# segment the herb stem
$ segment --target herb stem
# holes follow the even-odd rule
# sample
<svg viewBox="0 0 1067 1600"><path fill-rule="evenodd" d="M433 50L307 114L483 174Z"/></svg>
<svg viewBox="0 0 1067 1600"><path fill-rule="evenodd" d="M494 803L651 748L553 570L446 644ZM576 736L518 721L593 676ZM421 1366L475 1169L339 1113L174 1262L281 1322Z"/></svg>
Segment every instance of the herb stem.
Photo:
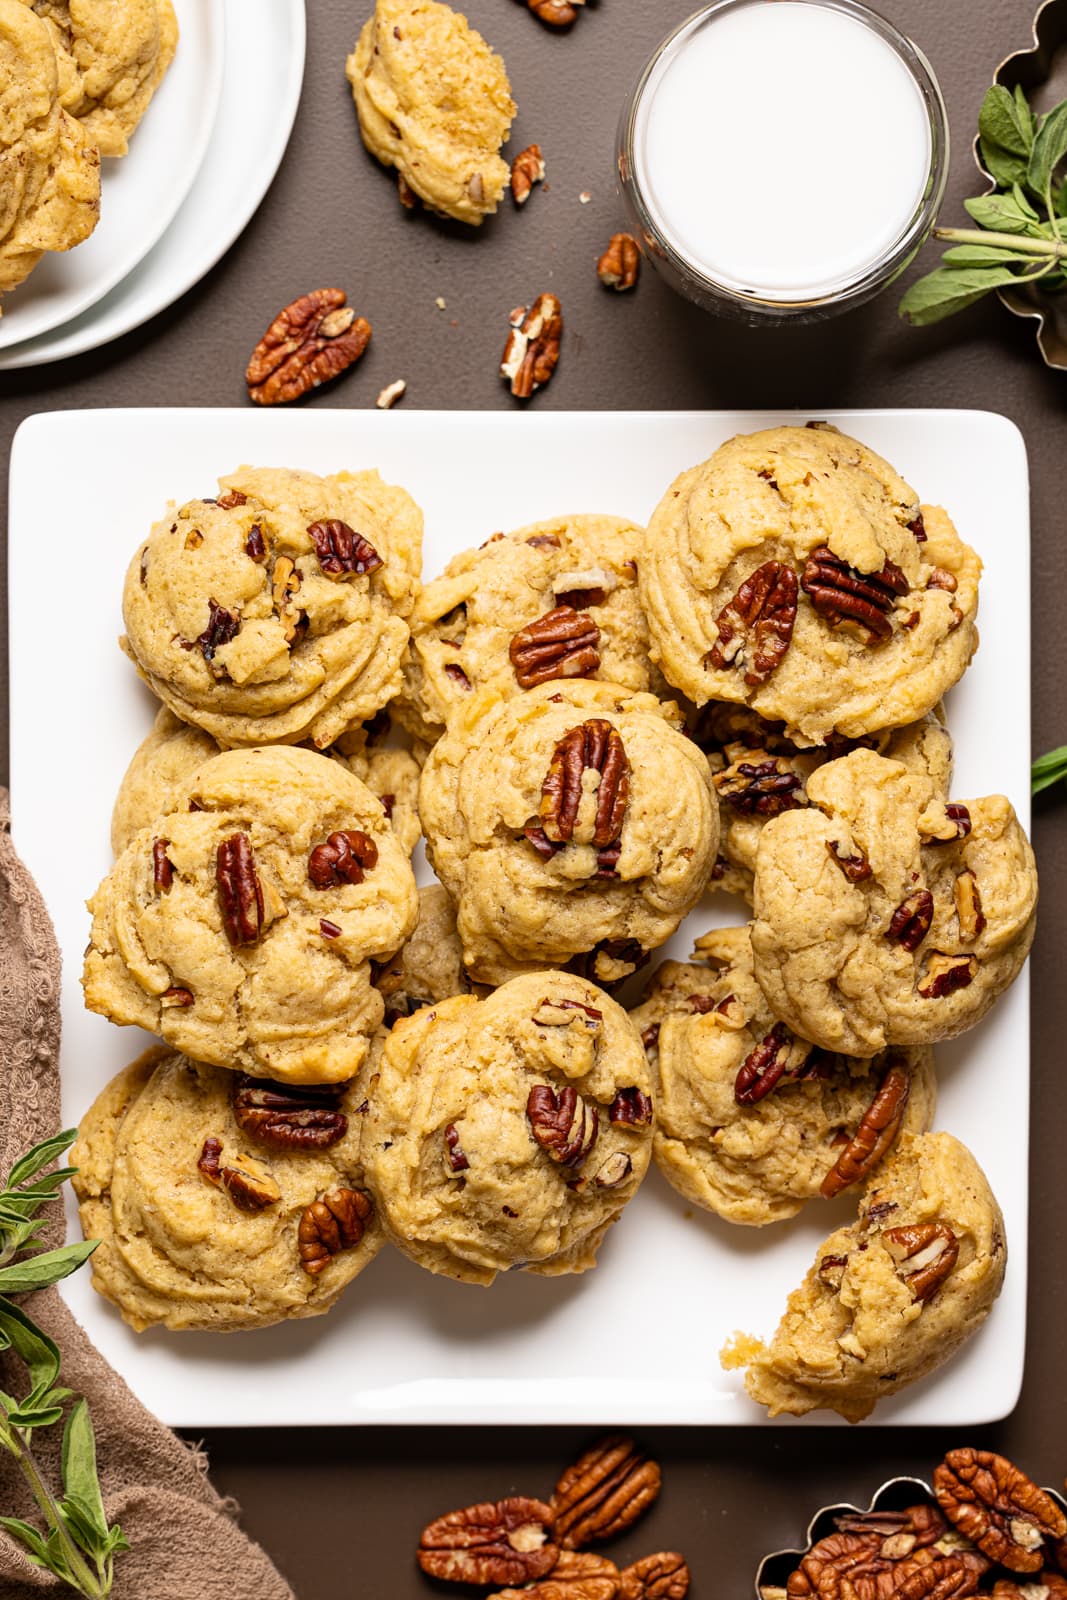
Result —
<svg viewBox="0 0 1067 1600"><path fill-rule="evenodd" d="M1 1438L4 1445L10 1451L50 1529L55 1530L71 1575L67 1581L90 1600L105 1600L110 1591L110 1583L104 1586L100 1577L92 1572L70 1534L60 1510L39 1469L25 1434L20 1430L10 1426L8 1412L0 1400L0 1420L4 1424Z"/></svg>
<svg viewBox="0 0 1067 1600"><path fill-rule="evenodd" d="M982 229L935 228L933 233L936 238L954 243L995 246L1011 250L1018 257L1049 258L1063 260L1067 259L1067 242L1062 239L1043 239Z"/></svg>

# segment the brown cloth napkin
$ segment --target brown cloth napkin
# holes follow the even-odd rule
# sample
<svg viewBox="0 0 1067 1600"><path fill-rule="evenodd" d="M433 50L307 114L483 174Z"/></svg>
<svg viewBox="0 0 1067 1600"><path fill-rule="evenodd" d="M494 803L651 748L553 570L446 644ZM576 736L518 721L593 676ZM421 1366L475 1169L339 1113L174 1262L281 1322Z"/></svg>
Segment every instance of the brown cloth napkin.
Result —
<svg viewBox="0 0 1067 1600"><path fill-rule="evenodd" d="M96 1434L101 1483L108 1519L121 1525L133 1548L116 1559L113 1595L120 1600L293 1600L292 1591L265 1554L235 1526L236 1505L217 1495L206 1476L206 1457L183 1443L144 1408L100 1355L52 1288L26 1301L33 1317L57 1342L62 1356L62 1383L88 1399ZM60 958L51 922L32 877L16 856L10 839L8 795L0 788L0 1176L27 1148L60 1127L58 1074ZM0 1530L0 1595L6 1600L39 1600L43 1592L72 1594L60 1580L30 1563L18 1544ZM39 1523L35 1507L12 1460L0 1451L0 1513ZM33 1448L56 1485L60 1427L36 1436ZM0 1388L21 1393L26 1375L10 1357L0 1356ZM61 1243L62 1221L52 1224L48 1245Z"/></svg>

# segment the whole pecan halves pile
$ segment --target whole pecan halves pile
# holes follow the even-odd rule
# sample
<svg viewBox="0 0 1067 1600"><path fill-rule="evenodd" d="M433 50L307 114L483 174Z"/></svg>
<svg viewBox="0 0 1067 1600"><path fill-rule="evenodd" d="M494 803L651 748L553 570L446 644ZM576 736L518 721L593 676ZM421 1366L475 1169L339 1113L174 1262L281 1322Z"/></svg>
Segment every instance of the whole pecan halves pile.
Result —
<svg viewBox="0 0 1067 1600"><path fill-rule="evenodd" d="M363 355L371 338L371 325L347 305L344 290L325 287L300 296L278 314L253 352L245 374L249 397L257 404L268 405L292 401L345 371Z"/></svg>
<svg viewBox="0 0 1067 1600"><path fill-rule="evenodd" d="M941 1510L960 1532L993 1561L1016 1573L1035 1573L1054 1562L1049 1545L1067 1536L1067 1516L1059 1504L1007 1459L990 1451L963 1448L950 1451L934 1473L934 1491Z"/></svg>

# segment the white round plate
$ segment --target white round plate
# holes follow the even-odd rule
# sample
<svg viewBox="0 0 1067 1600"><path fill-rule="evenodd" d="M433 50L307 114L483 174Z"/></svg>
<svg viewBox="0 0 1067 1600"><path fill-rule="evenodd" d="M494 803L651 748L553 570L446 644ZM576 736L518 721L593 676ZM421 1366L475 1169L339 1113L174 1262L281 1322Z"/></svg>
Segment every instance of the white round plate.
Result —
<svg viewBox="0 0 1067 1600"><path fill-rule="evenodd" d="M226 36L220 103L206 154L196 182L162 238L129 275L87 313L60 329L0 354L0 370L10 370L55 361L99 347L137 327L174 302L210 270L240 234L261 201L284 155L299 101L303 76L306 26L303 0L221 0Z"/></svg>
<svg viewBox="0 0 1067 1600"><path fill-rule="evenodd" d="M224 0L174 0L180 31L175 58L132 139L126 157L103 159L100 219L90 239L69 252L47 254L27 279L4 298L0 323L0 349L11 347L67 324L98 302L135 267L163 235L191 189L208 147L219 103L224 63Z"/></svg>

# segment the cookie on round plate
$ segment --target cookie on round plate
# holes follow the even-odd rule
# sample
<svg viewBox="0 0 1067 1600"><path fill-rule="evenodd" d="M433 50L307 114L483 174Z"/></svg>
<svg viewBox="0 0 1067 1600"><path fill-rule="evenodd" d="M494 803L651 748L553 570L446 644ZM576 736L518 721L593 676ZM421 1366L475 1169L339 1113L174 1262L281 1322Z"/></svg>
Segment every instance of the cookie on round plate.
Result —
<svg viewBox="0 0 1067 1600"><path fill-rule="evenodd" d="M919 721L965 672L979 640L975 624L981 563L940 508L921 506L915 493L876 453L827 425L772 428L728 441L707 461L679 475L652 516L638 572L656 660L668 681L699 705L714 699L748 704L763 717L784 722L787 736L802 743L825 743L835 732L850 738Z"/></svg>
<svg viewBox="0 0 1067 1600"><path fill-rule="evenodd" d="M924 1132L930 1127L937 1098L932 1053L923 1047L889 1052L868 1061L831 1054L800 1040L774 1018L755 980L748 927L736 927L711 932L697 942L695 963L665 962L653 976L644 1002L630 1013L644 1040L655 1079L657 1119L652 1156L667 1180L687 1199L735 1223L760 1226L789 1218L816 1197L831 1198L868 1178L902 1132Z"/></svg>
<svg viewBox="0 0 1067 1600"><path fill-rule="evenodd" d="M324 749L353 724L374 716L401 687L400 665L408 636L407 619L418 591L422 533L422 514L405 490L384 483L375 471L322 477L303 471L245 467L221 480L217 499L194 499L164 515L131 560L124 588L125 649L155 693L179 719L207 731L224 746L309 742Z"/></svg>
<svg viewBox="0 0 1067 1600"><path fill-rule="evenodd" d="M248 1080L157 1046L117 1074L83 1118L72 1156L83 1234L100 1242L92 1258L93 1285L138 1332L152 1325L215 1331L261 1327L283 1320L323 1313L373 1258L383 1241L359 1161L360 1115L350 1085L302 1090Z"/></svg>
<svg viewBox="0 0 1067 1600"><path fill-rule="evenodd" d="M458 928L469 973L479 981L499 984L518 972L584 959L595 982L614 982L626 976L672 934L701 895L718 851L718 819L706 757L678 729L674 706L617 686L575 679L548 682L503 702L492 689L473 695L432 750L423 771L418 799L429 859L456 904Z"/></svg>
<svg viewBox="0 0 1067 1600"><path fill-rule="evenodd" d="M802 1285L790 1294L785 1315L768 1345L739 1333L721 1355L725 1368L745 1367L745 1390L773 1416L830 1408L854 1423L870 1414L877 1402L944 1364L983 1323L1002 1288L1007 1256L1001 1210L978 1163L967 1148L946 1132L902 1137L894 1153L873 1176L860 1204L857 1221L832 1233L823 1243Z"/></svg>
<svg viewBox="0 0 1067 1600"><path fill-rule="evenodd" d="M417 902L413 873L376 797L341 765L311 751L282 747L226 752L204 763L174 794L171 811L135 834L89 903L94 918L83 978L86 1005L116 1022L146 1027L195 1059L269 1078L306 1083L345 1081L358 1071L385 1008L372 982L372 965L395 952L415 927Z"/></svg>
<svg viewBox="0 0 1067 1600"><path fill-rule="evenodd" d="M638 1036L621 1008L594 985L575 975L546 971L516 977L487 998L458 995L395 1024L372 1071L361 1077L368 1087L361 1156L387 1235L404 1253L433 1272L480 1285L517 1266L546 1276L583 1271L594 1265L598 1246L645 1175L651 1151L653 1112L650 1076Z"/></svg>
<svg viewBox="0 0 1067 1600"><path fill-rule="evenodd" d="M947 803L928 777L862 748L817 770L807 781L808 807L773 818L761 833L756 859L752 939L756 977L776 1015L790 1028L830 1050L867 1056L893 1045L930 1043L953 1037L977 1023L1020 972L1036 928L1037 875L1032 849L1009 801L1000 795Z"/></svg>

